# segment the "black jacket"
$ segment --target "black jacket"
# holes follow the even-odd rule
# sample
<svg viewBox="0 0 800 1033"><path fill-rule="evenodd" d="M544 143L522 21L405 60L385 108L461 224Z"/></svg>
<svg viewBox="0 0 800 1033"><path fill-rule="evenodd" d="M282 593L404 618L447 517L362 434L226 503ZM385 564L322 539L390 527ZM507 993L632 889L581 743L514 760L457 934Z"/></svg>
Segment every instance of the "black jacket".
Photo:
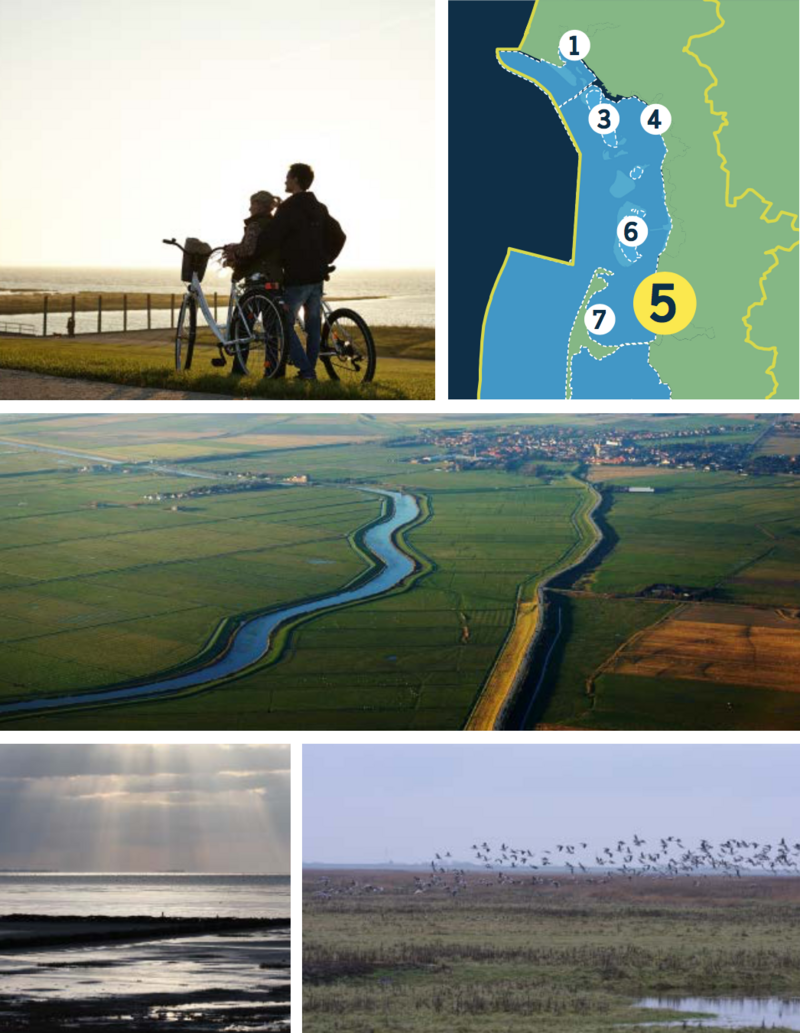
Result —
<svg viewBox="0 0 800 1033"><path fill-rule="evenodd" d="M284 282L288 286L323 282L327 274L327 268L342 250L346 237L338 222L329 215L327 207L318 201L313 193L306 191L292 195L281 204L270 223L261 233L257 247L257 254L267 253L277 247L280 253L284 269Z"/></svg>

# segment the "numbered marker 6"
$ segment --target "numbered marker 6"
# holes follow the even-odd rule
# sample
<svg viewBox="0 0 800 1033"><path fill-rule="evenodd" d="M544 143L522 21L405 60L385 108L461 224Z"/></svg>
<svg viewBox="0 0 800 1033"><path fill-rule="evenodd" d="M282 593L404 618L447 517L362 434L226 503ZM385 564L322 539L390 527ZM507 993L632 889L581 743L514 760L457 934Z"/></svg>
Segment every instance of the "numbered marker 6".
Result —
<svg viewBox="0 0 800 1033"><path fill-rule="evenodd" d="M559 50L560 54L565 60L574 61L582 60L588 55L591 45L588 36L580 30L572 29L562 35L559 44Z"/></svg>
<svg viewBox="0 0 800 1033"><path fill-rule="evenodd" d="M662 104L654 104L646 106L640 115L640 121L643 129L648 133L652 135L661 135L669 129L671 124L671 115L668 109Z"/></svg>
<svg viewBox="0 0 800 1033"><path fill-rule="evenodd" d="M592 108L589 114L589 123L591 128L599 134L604 135L615 131L619 124L620 117L618 112L613 105L601 103Z"/></svg>
<svg viewBox="0 0 800 1033"><path fill-rule="evenodd" d="M642 218L631 215L623 218L618 225L617 230L617 235L621 244L626 247L635 247L641 244L646 240L648 233L648 228L646 223Z"/></svg>
<svg viewBox="0 0 800 1033"><path fill-rule="evenodd" d="M612 330L615 324L615 314L613 310L609 305L599 304L590 304L586 311L584 319L585 325L588 331L592 334L603 335Z"/></svg>

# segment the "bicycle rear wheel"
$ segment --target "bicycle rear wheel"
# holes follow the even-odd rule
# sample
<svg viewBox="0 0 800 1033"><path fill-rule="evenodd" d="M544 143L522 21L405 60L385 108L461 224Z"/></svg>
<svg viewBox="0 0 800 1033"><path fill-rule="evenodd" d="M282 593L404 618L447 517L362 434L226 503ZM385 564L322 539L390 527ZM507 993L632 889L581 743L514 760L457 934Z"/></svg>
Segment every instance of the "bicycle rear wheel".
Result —
<svg viewBox="0 0 800 1033"><path fill-rule="evenodd" d="M376 353L372 334L365 320L355 311L342 308L331 313L323 326L320 358L330 379L353 383L372 380L375 371Z"/></svg>
<svg viewBox="0 0 800 1033"><path fill-rule="evenodd" d="M177 371L188 371L191 367L196 336L197 322L197 306L196 299L191 295L187 294L184 298L181 307L178 320L175 343L175 367Z"/></svg>
<svg viewBox="0 0 800 1033"><path fill-rule="evenodd" d="M277 305L264 290L247 293L242 297L230 323L228 334L230 340L242 339L235 347L233 369L234 373L272 378L278 376L285 366L286 352L286 339L283 316Z"/></svg>

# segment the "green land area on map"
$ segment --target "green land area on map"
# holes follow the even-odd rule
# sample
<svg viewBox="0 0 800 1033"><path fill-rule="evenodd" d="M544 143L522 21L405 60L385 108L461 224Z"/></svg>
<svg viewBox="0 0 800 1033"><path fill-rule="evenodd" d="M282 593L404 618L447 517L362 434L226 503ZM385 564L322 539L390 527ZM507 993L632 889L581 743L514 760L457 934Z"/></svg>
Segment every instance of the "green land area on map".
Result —
<svg viewBox="0 0 800 1033"><path fill-rule="evenodd" d="M668 150L663 167L667 205L674 224L658 268L685 276L697 293L695 319L681 333L658 337L650 347L650 362L676 398L798 398L798 237L796 216L798 212L798 4L793 0L720 0L721 28L690 43L691 54L684 51L690 37L713 31L720 23L715 0L537 0L535 14L521 49L535 57L558 62L558 41L568 29L581 29L592 41L587 63L611 95L636 96L647 104L663 102L672 114L672 125L663 137ZM773 204L770 210L753 192L726 206L726 176L713 134L724 120L705 100L705 89L713 83L712 71L718 82L707 96L727 123L717 137L730 177L728 204L751 189ZM758 280L773 266L763 284L768 300L750 310L750 344L743 320L749 307L763 298ZM573 352L591 343L577 319L579 341L570 342Z"/></svg>

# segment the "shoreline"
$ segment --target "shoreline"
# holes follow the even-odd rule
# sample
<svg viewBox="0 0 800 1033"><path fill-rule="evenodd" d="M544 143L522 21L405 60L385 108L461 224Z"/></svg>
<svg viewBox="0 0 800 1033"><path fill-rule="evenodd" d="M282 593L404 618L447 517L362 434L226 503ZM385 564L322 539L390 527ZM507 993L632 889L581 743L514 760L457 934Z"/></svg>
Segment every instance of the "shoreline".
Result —
<svg viewBox="0 0 800 1033"><path fill-rule="evenodd" d="M545 602L544 591L551 581L567 572L584 561L603 539L602 532L594 520L594 514L602 501L602 494L588 481L577 478L588 491L593 505L583 514L579 513L577 519L585 516L593 533L592 537L576 558L546 574L536 583L535 598L526 601L521 598L524 589L520 586L514 620L507 636L464 727L468 731L502 730L522 685L527 678L532 657L544 627ZM541 678L525 712L526 718L538 694Z"/></svg>
<svg viewBox="0 0 800 1033"><path fill-rule="evenodd" d="M158 917L145 915L117 916L92 915L88 916L12 914L0 916L0 956L31 950L54 949L174 938L206 935L216 933L237 933L262 929L286 929L291 927L291 917L246 918L242 917Z"/></svg>

